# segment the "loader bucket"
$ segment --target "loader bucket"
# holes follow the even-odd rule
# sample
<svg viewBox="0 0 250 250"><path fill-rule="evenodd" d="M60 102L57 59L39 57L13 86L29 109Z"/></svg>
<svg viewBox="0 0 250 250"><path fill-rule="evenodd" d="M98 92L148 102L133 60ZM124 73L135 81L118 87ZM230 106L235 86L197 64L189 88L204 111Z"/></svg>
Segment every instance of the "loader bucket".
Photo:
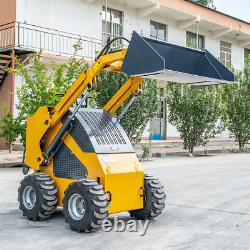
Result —
<svg viewBox="0 0 250 250"><path fill-rule="evenodd" d="M205 85L229 83L234 83L234 74L225 67L222 63L206 50L202 51L184 47L164 42L142 37L138 33L133 32L131 40L128 47L127 53L122 66L122 71L123 71L130 76L143 76L143 78L150 78L154 79L180 83L185 83L195 85Z"/></svg>

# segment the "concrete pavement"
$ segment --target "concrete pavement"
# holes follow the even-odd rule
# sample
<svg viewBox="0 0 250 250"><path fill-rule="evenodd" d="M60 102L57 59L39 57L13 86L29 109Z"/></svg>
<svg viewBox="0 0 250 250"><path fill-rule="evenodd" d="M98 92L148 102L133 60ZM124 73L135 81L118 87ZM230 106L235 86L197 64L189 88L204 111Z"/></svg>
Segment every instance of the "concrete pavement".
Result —
<svg viewBox="0 0 250 250"><path fill-rule="evenodd" d="M149 162L143 163L146 172L149 172L160 178L165 187L167 195L167 206L162 215L150 223L146 236L141 236L137 233L126 232L120 233L99 231L89 234L81 234L71 231L64 221L63 216L60 211L51 219L41 222L31 222L22 217L21 213L18 209L17 196L17 189L22 178L21 169L14 168L0 169L0 249L4 250L19 249L100 249L138 249L203 250L250 250L250 154L223 154L215 156L203 157L173 157L166 159L159 159ZM122 213L119 217L128 220L128 213Z"/></svg>
<svg viewBox="0 0 250 250"><path fill-rule="evenodd" d="M21 151L13 151L10 154L8 150L0 150L0 168L4 168L13 167L18 165L22 163L23 157L23 152Z"/></svg>

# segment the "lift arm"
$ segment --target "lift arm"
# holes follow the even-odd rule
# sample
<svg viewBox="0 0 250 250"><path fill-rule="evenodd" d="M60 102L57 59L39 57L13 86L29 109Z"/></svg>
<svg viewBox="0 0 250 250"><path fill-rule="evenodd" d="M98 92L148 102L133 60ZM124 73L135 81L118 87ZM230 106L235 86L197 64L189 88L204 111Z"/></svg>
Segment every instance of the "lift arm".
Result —
<svg viewBox="0 0 250 250"><path fill-rule="evenodd" d="M59 122L69 109L76 101L78 97L82 95L85 91L85 94L81 101L70 116L67 117L63 124L61 128L58 132L45 151L43 156L43 160L42 165L48 165L53 156L59 147L66 132L70 130L70 127L75 115L80 107L87 97L88 93L93 90L96 86L96 76L104 69L110 69L115 71L119 71L121 67L124 58L126 54L126 49L120 51L104 55L99 57L94 65L87 70L86 72L82 73L61 99L51 112L52 113L50 122L50 126L53 126ZM117 103L115 110L117 110L122 104L130 95L136 84L137 86L138 80L133 84L134 80L132 80L130 86L125 92ZM134 92L139 92L136 88ZM142 81L140 79L140 84ZM115 109L113 107L112 111Z"/></svg>
<svg viewBox="0 0 250 250"><path fill-rule="evenodd" d="M126 49L120 51L104 55L99 58L92 67L90 67L87 71L82 73L79 77L73 84L55 107L54 107L52 116L51 117L51 126L55 125L64 115L69 109L76 101L86 90L91 91L96 88L96 77L103 69L108 68L119 70L117 64L121 65L121 61L122 62L126 54Z"/></svg>
<svg viewBox="0 0 250 250"><path fill-rule="evenodd" d="M63 137L70 128L71 123L80 105L75 110L64 122L61 128L52 140L48 142L45 148L45 152L41 152L41 141L49 128L59 123L62 118L84 92L85 98L88 93L96 88L96 76L104 69L116 72L125 72L130 77L127 81L108 102L103 109L112 116L122 104L129 98L131 94L137 95L139 91L144 78L149 78L175 82L186 83L196 85L204 85L220 83L229 83L234 81L234 75L212 55L207 51L199 51L142 37L134 31L128 49L123 49L119 51L109 52L111 44L116 40L126 38L116 38L108 42L97 58L95 63L85 72L81 74L54 108L41 107L34 116L28 119L28 127L39 129L36 135L26 135L26 150L31 151L30 156L30 165L37 165L36 169L41 165L47 165L51 157L60 144ZM31 146L34 139L37 142Z"/></svg>
<svg viewBox="0 0 250 250"><path fill-rule="evenodd" d="M103 108L103 109L111 115L113 115L121 106L130 96L131 94L138 95L140 90L140 87L144 79L141 77L132 77L131 79L130 77L127 81L116 93Z"/></svg>

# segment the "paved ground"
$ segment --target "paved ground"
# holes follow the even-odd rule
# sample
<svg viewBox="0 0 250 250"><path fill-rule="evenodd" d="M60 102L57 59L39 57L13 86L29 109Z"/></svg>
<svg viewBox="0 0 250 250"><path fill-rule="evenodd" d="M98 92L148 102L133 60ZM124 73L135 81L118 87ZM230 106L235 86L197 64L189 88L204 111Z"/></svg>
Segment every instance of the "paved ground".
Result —
<svg viewBox="0 0 250 250"><path fill-rule="evenodd" d="M23 159L23 152L21 151L13 151L10 154L8 150L0 150L0 168L7 167L12 167L17 165L21 163Z"/></svg>
<svg viewBox="0 0 250 250"><path fill-rule="evenodd" d="M51 219L44 222L31 222L24 219L18 210L17 195L17 189L22 176L20 169L0 169L0 249L37 249L120 249L164 249L179 250L183 249L200 250L237 250L250 250L250 154L228 154L217 156L188 158L184 157L160 159L144 164L146 171L160 177L166 188L168 196L167 201L168 205L161 217L150 223L146 236L141 236L137 233L125 232L121 233L100 231L90 234L81 234L73 232L67 227L60 212ZM126 213L121 215L124 220L128 218Z"/></svg>

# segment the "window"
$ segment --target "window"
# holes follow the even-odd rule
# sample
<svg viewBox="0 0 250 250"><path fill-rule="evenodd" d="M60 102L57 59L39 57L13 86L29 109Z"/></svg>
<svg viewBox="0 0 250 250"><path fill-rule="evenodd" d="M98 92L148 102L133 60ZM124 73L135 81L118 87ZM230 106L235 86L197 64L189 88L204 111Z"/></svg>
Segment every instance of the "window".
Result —
<svg viewBox="0 0 250 250"><path fill-rule="evenodd" d="M198 36L198 47L197 44L197 34L192 32L187 31L186 34L186 46L192 48L196 49L198 48L200 50L204 50L205 48L205 36L199 35Z"/></svg>
<svg viewBox="0 0 250 250"><path fill-rule="evenodd" d="M244 49L244 56L245 60L248 59L250 59L250 49Z"/></svg>
<svg viewBox="0 0 250 250"><path fill-rule="evenodd" d="M231 66L231 43L226 43L228 42L221 41L220 44L220 60L224 65L228 67Z"/></svg>
<svg viewBox="0 0 250 250"><path fill-rule="evenodd" d="M103 7L102 16L102 36L103 42L106 42L109 37L114 38L119 37L123 35L123 13L120 11L108 8L107 11L106 16L107 22L105 26L105 7ZM117 40L114 44L114 46L118 46L122 44L120 40Z"/></svg>
<svg viewBox="0 0 250 250"><path fill-rule="evenodd" d="M165 106L165 102L164 95L165 97L164 88L160 88L160 95L161 99L160 102L160 106L159 110L157 114L157 118L159 118L163 119L164 117Z"/></svg>
<svg viewBox="0 0 250 250"><path fill-rule="evenodd" d="M154 39L166 41L167 39L167 26L164 24L159 23L152 21L150 21L150 37Z"/></svg>
<svg viewBox="0 0 250 250"><path fill-rule="evenodd" d="M164 102L162 99L160 102L160 106L159 110L157 114L157 118L159 118L163 119L164 117Z"/></svg>

